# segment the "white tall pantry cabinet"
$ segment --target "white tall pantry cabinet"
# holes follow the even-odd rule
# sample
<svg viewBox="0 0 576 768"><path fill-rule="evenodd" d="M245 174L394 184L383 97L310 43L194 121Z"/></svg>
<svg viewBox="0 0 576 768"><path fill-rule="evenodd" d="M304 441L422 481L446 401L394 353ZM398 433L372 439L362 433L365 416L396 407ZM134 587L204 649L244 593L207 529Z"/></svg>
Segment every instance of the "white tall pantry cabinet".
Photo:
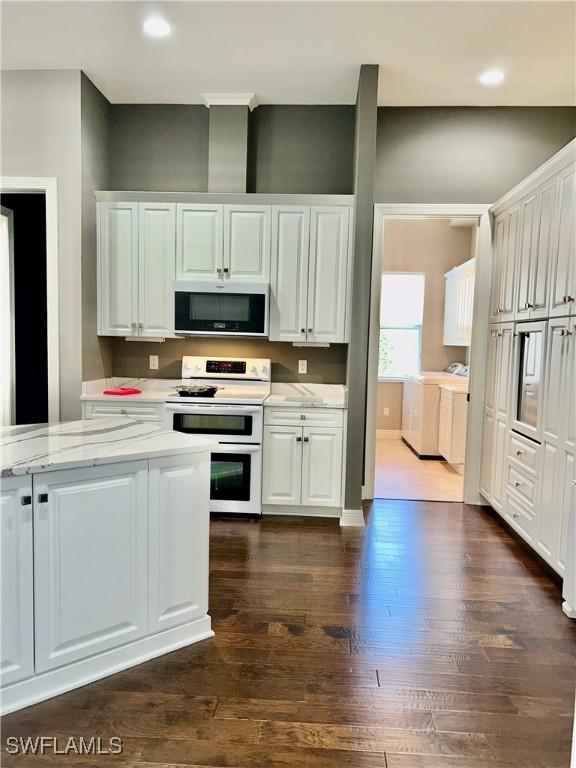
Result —
<svg viewBox="0 0 576 768"><path fill-rule="evenodd" d="M519 535L538 552L557 573L565 574L571 498L576 467L576 251L575 243L576 197L576 142L575 140L494 206L494 257L490 313L491 322L488 348L481 481L481 493ZM521 355L520 339L524 330L536 328L523 325L527 320L545 329L543 379L540 383L538 429L522 428L518 410Z"/></svg>

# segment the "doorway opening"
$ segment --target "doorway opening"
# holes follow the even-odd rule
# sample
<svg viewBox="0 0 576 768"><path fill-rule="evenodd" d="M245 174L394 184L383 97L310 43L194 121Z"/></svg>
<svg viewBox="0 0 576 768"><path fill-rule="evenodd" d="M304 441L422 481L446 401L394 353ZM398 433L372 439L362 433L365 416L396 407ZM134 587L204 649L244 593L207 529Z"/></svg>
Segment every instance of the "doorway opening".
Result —
<svg viewBox="0 0 576 768"><path fill-rule="evenodd" d="M470 395L474 362L473 348L477 337L475 317L484 289L485 263L480 265L481 287L477 286L481 223L485 210L477 206L477 210L427 214L377 215L373 269L372 314L369 371L368 418L372 417L372 429L367 421L366 469L365 498L460 502L466 499L466 476L468 459L476 464L475 450L469 451L470 433L474 434L474 413L470 430ZM481 360L482 350L476 349L476 358Z"/></svg>
<svg viewBox="0 0 576 768"><path fill-rule="evenodd" d="M42 193L14 193L0 194L1 213L0 218L0 283L2 314L0 347L1 351L1 425L46 423L49 419L48 372L48 341L46 196Z"/></svg>

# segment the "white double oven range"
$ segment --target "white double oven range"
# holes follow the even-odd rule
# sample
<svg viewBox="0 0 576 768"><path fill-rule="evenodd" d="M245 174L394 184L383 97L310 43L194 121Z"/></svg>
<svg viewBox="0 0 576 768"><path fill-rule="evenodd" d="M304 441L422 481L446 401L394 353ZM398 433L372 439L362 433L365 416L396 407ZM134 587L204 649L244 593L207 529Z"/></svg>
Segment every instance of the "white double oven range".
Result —
<svg viewBox="0 0 576 768"><path fill-rule="evenodd" d="M220 444L218 451L212 453L211 474L210 511L215 512L250 514L261 514L263 415L263 405L271 390L270 360L185 356L182 361L182 385L176 388L178 393L166 399L165 418L168 426L178 432L206 437Z"/></svg>

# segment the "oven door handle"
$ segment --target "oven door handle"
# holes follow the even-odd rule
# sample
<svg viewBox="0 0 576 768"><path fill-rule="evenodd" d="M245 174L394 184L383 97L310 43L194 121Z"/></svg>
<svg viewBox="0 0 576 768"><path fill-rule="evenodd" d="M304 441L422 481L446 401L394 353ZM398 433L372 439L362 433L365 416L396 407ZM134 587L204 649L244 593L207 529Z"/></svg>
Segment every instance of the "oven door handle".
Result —
<svg viewBox="0 0 576 768"><path fill-rule="evenodd" d="M213 414L219 415L224 414L242 415L245 414L258 413L261 409L257 407L248 407L229 405L216 406L208 405L200 405L174 404L170 403L165 406L168 411L193 413L202 412L206 415Z"/></svg>
<svg viewBox="0 0 576 768"><path fill-rule="evenodd" d="M262 447L260 444L256 445L238 444L239 443L231 444L218 443L218 448L213 450L212 453L229 453L233 454L236 453L240 454L245 453L256 453L260 452Z"/></svg>

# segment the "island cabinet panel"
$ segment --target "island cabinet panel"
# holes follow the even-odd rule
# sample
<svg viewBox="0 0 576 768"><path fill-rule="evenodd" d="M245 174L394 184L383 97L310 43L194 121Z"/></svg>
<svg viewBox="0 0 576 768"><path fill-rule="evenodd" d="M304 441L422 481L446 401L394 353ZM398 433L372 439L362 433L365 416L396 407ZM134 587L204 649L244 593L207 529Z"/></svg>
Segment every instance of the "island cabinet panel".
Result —
<svg viewBox="0 0 576 768"><path fill-rule="evenodd" d="M32 509L32 481L29 475L22 478L3 478L1 482L0 511L1 602L0 667L0 684L4 686L31 677L34 671L33 624L33 554Z"/></svg>
<svg viewBox="0 0 576 768"><path fill-rule="evenodd" d="M150 459L149 492L149 562L150 566L149 579L150 588L149 597L148 632L153 633L194 620L205 615L208 609L209 508L205 500L209 499L209 463L200 457L194 461L190 457Z"/></svg>
<svg viewBox="0 0 576 768"><path fill-rule="evenodd" d="M107 466L45 472L34 477L34 537L35 641L36 672L43 672L99 653L142 637L146 632L147 596L148 461L136 461Z"/></svg>

